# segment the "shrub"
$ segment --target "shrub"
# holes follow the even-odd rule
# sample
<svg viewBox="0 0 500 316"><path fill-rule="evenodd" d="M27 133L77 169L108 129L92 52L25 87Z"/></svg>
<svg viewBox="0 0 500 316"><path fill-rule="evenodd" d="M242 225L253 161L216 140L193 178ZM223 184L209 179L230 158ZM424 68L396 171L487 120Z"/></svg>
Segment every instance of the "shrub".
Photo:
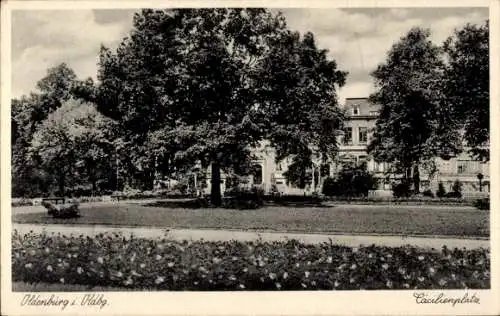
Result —
<svg viewBox="0 0 500 316"><path fill-rule="evenodd" d="M434 198L434 196L433 192L429 189L429 190L422 191L424 192L422 193L424 197L429 197Z"/></svg>
<svg viewBox="0 0 500 316"><path fill-rule="evenodd" d="M291 203L293 204L296 203L304 204L302 203L311 204L319 204L323 201L322 200L317 194L312 194L314 195L286 195L274 196L272 197L272 201L278 204L283 204L285 205Z"/></svg>
<svg viewBox="0 0 500 316"><path fill-rule="evenodd" d="M368 196L368 192L376 188L377 181L371 173L367 171L367 167L365 163L358 165L345 165L334 179L328 177L323 184L323 193L327 196L340 196L351 197Z"/></svg>
<svg viewBox="0 0 500 316"><path fill-rule="evenodd" d="M438 187L438 191L437 189L436 196L440 198L441 198L445 197L446 193L446 191L442 182L439 182Z"/></svg>
<svg viewBox="0 0 500 316"><path fill-rule="evenodd" d="M409 184L405 182L400 182L402 183L393 184L392 189L394 197L399 198L405 197L409 197L411 194L410 186Z"/></svg>
<svg viewBox="0 0 500 316"><path fill-rule="evenodd" d="M453 185L452 187L453 197L461 198L462 196L462 192L461 194L462 188L462 183L458 180L456 180Z"/></svg>
<svg viewBox="0 0 500 316"><path fill-rule="evenodd" d="M42 201L42 205L48 210L48 214L55 218L75 218L80 217L79 205L77 203L70 205L53 205L53 204L46 201Z"/></svg>
<svg viewBox="0 0 500 316"><path fill-rule="evenodd" d="M256 209L262 207L264 203L264 193L263 189L257 187L253 187L249 189L245 188L237 187L233 187L228 193L227 191L223 200L222 207L226 208L237 209Z"/></svg>
<svg viewBox="0 0 500 316"><path fill-rule="evenodd" d="M128 289L185 291L260 290L342 290L423 289L490 289L490 253L488 249L448 249L444 246L441 251L427 250L408 246L395 248L380 246L354 248L327 243L309 245L293 240L278 242L251 241L247 242L231 241L227 242L187 241L180 242L163 239L128 238L120 234L103 234L93 237L38 234L33 233L22 235L15 231L12 235L12 280L32 283L73 284L113 287Z"/></svg>
<svg viewBox="0 0 500 316"><path fill-rule="evenodd" d="M490 210L490 199L488 198L484 198L482 199L478 199L474 202L474 206L480 210Z"/></svg>

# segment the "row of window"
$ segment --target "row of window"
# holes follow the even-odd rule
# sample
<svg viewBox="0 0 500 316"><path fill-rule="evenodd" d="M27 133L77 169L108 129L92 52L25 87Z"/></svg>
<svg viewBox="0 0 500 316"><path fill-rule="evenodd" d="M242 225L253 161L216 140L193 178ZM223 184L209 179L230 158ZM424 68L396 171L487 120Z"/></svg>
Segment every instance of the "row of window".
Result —
<svg viewBox="0 0 500 316"><path fill-rule="evenodd" d="M357 105L356 105L352 107L352 115L357 116L361 114L360 109L361 108ZM369 111L369 115L372 116L377 116L379 115L379 111Z"/></svg>
<svg viewBox="0 0 500 316"><path fill-rule="evenodd" d="M368 128L366 127L359 127L357 128L358 136L357 140L359 144L366 144L368 141ZM347 127L345 128L344 129L344 138L343 140L344 144L352 144L353 142L353 128L351 127Z"/></svg>

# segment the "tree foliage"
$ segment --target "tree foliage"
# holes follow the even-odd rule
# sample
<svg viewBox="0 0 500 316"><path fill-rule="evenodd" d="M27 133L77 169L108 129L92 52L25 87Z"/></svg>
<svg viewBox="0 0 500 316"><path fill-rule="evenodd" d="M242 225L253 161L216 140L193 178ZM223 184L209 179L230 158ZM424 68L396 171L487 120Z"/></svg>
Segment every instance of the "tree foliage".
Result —
<svg viewBox="0 0 500 316"><path fill-rule="evenodd" d="M287 29L283 16L263 9L179 9L175 10L143 10L134 16L134 25L129 37L122 42L116 51L103 48L100 57L98 104L102 112L117 119L123 127L122 141L130 148L130 167L144 174L150 172L157 161L167 170L200 162L204 166L212 165L212 197L217 204L220 194L220 169L240 169L251 164L251 149L258 146L266 138L278 150L279 156L295 155L310 156L314 150L333 156L337 145L331 132L340 126L335 89L344 83L345 73L337 70L335 62L327 60L326 51L317 50L312 34L301 37Z"/></svg>
<svg viewBox="0 0 500 316"><path fill-rule="evenodd" d="M85 166L85 172L91 182L95 185L97 166L106 168L111 160L109 155L113 153L112 133L114 123L96 110L94 105L71 99L64 103L55 111L49 114L46 120L41 123L34 134L29 151L32 159L43 168L57 177L59 189L59 194L64 195L67 180L74 176L80 166Z"/></svg>
<svg viewBox="0 0 500 316"><path fill-rule="evenodd" d="M12 176L13 196L31 196L46 193L51 190L50 184L52 181L53 175L46 170L40 169L32 163L28 156L29 147L35 132L39 125L46 119L48 115L56 110L65 102L71 98L89 96L90 94L80 87L84 86L90 91L90 86L94 83L89 79L82 81L78 80L73 70L63 63L47 70L46 76L39 80L37 84L37 90L21 97L12 100L11 107L11 120Z"/></svg>
<svg viewBox="0 0 500 316"><path fill-rule="evenodd" d="M489 24L487 20L484 24L480 25L467 24L461 29L455 31L454 35L448 38L443 45L447 61L445 85L444 89L448 106L452 111L459 126L464 132L464 138L467 146L472 148L471 153L483 160L489 160Z"/></svg>
<svg viewBox="0 0 500 316"><path fill-rule="evenodd" d="M461 146L454 122L449 110L441 105L443 97L441 86L443 80L444 66L441 56L441 49L430 41L430 30L413 28L392 47L388 54L385 62L379 65L372 75L379 90L370 96L372 101L381 105L381 111L375 127L374 136L368 148L377 161L383 161L392 163L400 173L404 174L407 182L412 182L415 190L419 191L419 163L428 162L438 156L449 157L459 152Z"/></svg>

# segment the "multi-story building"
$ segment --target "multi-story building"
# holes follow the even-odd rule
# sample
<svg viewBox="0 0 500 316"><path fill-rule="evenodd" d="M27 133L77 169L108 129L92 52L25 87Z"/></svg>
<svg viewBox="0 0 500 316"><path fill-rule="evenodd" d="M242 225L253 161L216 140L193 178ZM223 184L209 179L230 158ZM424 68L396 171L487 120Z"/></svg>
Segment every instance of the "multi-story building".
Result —
<svg viewBox="0 0 500 316"><path fill-rule="evenodd" d="M347 114L344 131L338 138L339 148L339 153L337 161L332 161L327 164L322 164L317 160L310 173L311 179L305 189L299 189L287 181L284 174L291 162L287 159L276 163L274 150L265 141L255 151L256 156L254 172L248 181L253 185L262 187L268 193L274 185L281 192L285 194L302 194L320 190L323 181L326 177L331 176L346 162L367 163L368 171L372 172L378 180L378 189L382 191L390 191L394 175L388 174L388 163L377 163L367 152L367 146L369 142L379 114L380 106L370 103L367 98L347 98L344 107ZM446 190L450 191L454 181L459 180L462 184L462 192L466 195L480 195L479 191L489 192L489 163L483 163L474 159L466 153L463 153L446 161L440 158L435 159L437 169L432 175L426 174L424 170L421 171L421 191L429 189L435 192L440 182L444 185ZM222 174L221 189L223 193L226 186L226 178ZM210 170L207 170L207 190L210 191ZM481 185L478 175L482 174Z"/></svg>

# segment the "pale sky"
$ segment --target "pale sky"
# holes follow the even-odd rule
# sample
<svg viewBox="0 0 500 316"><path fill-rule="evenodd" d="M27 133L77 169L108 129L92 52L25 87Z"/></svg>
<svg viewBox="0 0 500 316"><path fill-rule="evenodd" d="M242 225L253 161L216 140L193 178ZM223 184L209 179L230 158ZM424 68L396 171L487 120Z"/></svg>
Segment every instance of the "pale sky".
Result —
<svg viewBox="0 0 500 316"><path fill-rule="evenodd" d="M329 50L329 56L337 61L339 68L349 72L346 85L339 92L341 102L347 97L367 97L373 89L373 84L369 74L377 65L385 60L385 55L392 45L413 26L421 26L431 29L433 42L440 44L457 29L468 23L483 23L488 17L488 8L436 8L360 9L322 9L282 9L290 28L302 32L311 31L315 35L319 48ZM65 62L74 70L79 78L96 77L96 65L98 53L101 44L114 48L130 30L134 11L126 10L39 10L25 11L16 10L12 14L12 96L17 97L35 90L35 83L45 75L47 68Z"/></svg>

